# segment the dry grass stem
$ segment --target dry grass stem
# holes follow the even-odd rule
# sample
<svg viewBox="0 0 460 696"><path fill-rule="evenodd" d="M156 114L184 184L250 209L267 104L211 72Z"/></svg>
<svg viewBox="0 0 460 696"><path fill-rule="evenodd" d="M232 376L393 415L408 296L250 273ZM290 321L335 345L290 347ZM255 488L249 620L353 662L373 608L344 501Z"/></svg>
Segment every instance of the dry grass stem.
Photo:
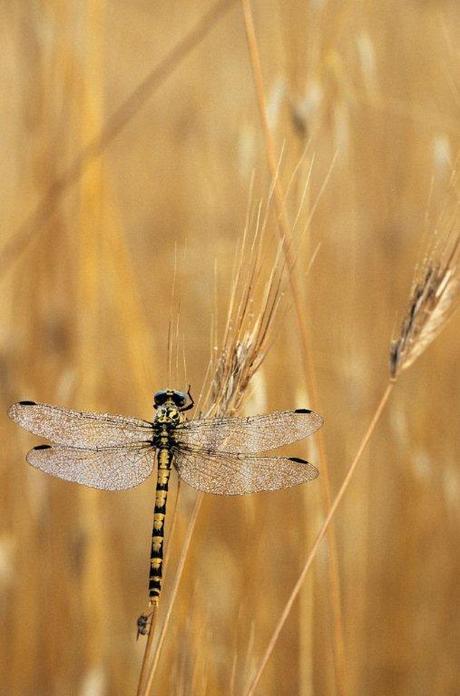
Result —
<svg viewBox="0 0 460 696"><path fill-rule="evenodd" d="M169 601L161 627L158 632L154 630L155 626L154 621L156 617L152 617L152 624L153 628L149 633L143 659L137 693L138 696L148 696L151 692L155 675L170 622L173 609L192 539L204 495L203 493L198 493L194 505L190 519L188 524L187 533L181 548L180 558L175 573ZM171 543L172 537L169 538Z"/></svg>
<svg viewBox="0 0 460 696"><path fill-rule="evenodd" d="M304 303L295 268L294 244L285 204L285 196L280 183L276 164L275 145L269 125L263 75L250 0L241 0L247 41L255 87L262 132L264 139L268 166L274 185L274 198L278 221L278 230L284 254L299 331L306 385L314 407L321 411L315 370ZM334 635L333 644L337 694L346 694L346 665L340 579L339 575L337 545L335 530L331 527L329 531L328 542L329 548L328 561L331 608L333 616ZM315 436L317 442L321 473L320 480L324 509L329 509L332 502L329 470L322 429Z"/></svg>
<svg viewBox="0 0 460 696"><path fill-rule="evenodd" d="M440 253L435 256L429 255L424 265L424 273L420 281L416 281L413 289L408 313L403 323L399 339L390 345L390 380L382 396L340 488L317 535L298 579L288 599L255 675L245 696L253 696L268 661L273 651L285 622L300 591L322 541L347 490L367 445L381 417L400 372L410 366L440 332L457 307L459 284L457 265L457 256L459 241L458 237L451 244L448 239Z"/></svg>
<svg viewBox="0 0 460 696"><path fill-rule="evenodd" d="M381 416L393 388L395 384L389 383L382 396L367 430L364 435L343 482L317 535L298 579L295 584L272 635L254 678L244 696L253 696L269 659L273 651L286 620L298 595L319 548L329 528L337 509L347 490L357 466Z"/></svg>

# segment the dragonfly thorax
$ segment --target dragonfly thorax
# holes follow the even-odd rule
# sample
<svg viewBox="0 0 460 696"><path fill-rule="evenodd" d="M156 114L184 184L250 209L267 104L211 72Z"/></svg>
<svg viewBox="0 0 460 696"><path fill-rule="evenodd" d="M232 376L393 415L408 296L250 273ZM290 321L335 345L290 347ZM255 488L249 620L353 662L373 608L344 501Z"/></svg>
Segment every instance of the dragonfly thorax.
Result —
<svg viewBox="0 0 460 696"><path fill-rule="evenodd" d="M178 425L183 419L178 408L173 404L168 403L157 407L157 411L155 419L153 424L164 424L174 426Z"/></svg>

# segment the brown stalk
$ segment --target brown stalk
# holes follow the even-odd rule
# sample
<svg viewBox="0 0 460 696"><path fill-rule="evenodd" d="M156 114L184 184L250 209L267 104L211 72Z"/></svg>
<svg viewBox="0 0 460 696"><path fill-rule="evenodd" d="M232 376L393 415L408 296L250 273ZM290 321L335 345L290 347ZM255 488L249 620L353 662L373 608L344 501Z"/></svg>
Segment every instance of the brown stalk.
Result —
<svg viewBox="0 0 460 696"><path fill-rule="evenodd" d="M363 453L380 419L400 372L410 366L439 334L459 305L460 289L460 277L458 262L459 237L455 237L452 243L447 235L444 249L439 253L433 251L428 256L419 278L414 282L408 310L402 324L399 337L390 344L390 371L389 380L342 484L319 531L301 572L275 628L257 671L245 695L249 696L253 695L275 646L281 631L316 555L320 545L347 490Z"/></svg>
<svg viewBox="0 0 460 696"><path fill-rule="evenodd" d="M0 251L0 272L5 273L13 261L17 260L32 239L35 233L40 230L57 208L59 201L69 188L79 180L91 162L97 159L139 111L155 91L174 71L182 61L206 36L219 20L232 6L235 0L219 0L210 9L174 47L131 93L107 120L100 132L89 140L63 174L52 183L36 207L13 234Z"/></svg>
<svg viewBox="0 0 460 696"><path fill-rule="evenodd" d="M165 615L161 628L158 634L152 629L149 633L143 660L137 693L137 696L146 696L150 693L164 642L181 579L199 512L204 498L204 494L199 492L196 497L191 516L188 525L186 538L181 548L181 553L178 565L176 571L167 609ZM152 626L154 624L155 615L152 618Z"/></svg>
<svg viewBox="0 0 460 696"><path fill-rule="evenodd" d="M299 331L303 361L305 382L314 407L318 408L319 401L317 384L304 305L301 298L301 292L294 267L295 261L291 231L284 202L285 198L277 173L274 141L270 129L268 121L264 82L250 0L241 0L248 46L255 87L261 125L264 138L269 171L274 182L274 199L278 221L278 229L286 263ZM346 693L346 671L341 600L341 593L335 531L332 526L328 533L329 555L328 553L329 588L334 621L334 660L337 694ZM331 495L329 471L323 434L321 430L316 434L321 471L321 482L324 510L331 508Z"/></svg>
<svg viewBox="0 0 460 696"><path fill-rule="evenodd" d="M317 551L329 528L336 511L348 487L357 465L366 446L378 422L395 383L389 382L381 398L370 424L364 435L354 459L323 523L307 558L301 573L291 593L273 633L255 676L244 696L252 696L259 682L266 665L272 653L285 622L298 595L311 565L316 555Z"/></svg>
<svg viewBox="0 0 460 696"><path fill-rule="evenodd" d="M91 669L102 662L102 647L103 617L107 610L107 597L102 590L104 578L108 564L106 534L100 513L101 502L99 491L81 485L78 490L80 505L81 523L87 530L87 558L81 580L83 613L88 627L85 645L85 660ZM79 303L81 307L97 307L99 275L98 253L101 242L103 187L104 175L100 161L89 166L80 180L80 202L76 233L78 241L78 283ZM86 57L82 79L82 91L80 109L80 137L83 142L92 137L101 125L102 110L100 85L95 82L94 75L102 75L100 63L102 37L96 28L99 24L102 5L98 0L91 0L87 5L87 11L84 15L86 43ZM99 316L97 311L79 313L79 373L78 387L91 403L96 403L100 376L92 357L98 344Z"/></svg>

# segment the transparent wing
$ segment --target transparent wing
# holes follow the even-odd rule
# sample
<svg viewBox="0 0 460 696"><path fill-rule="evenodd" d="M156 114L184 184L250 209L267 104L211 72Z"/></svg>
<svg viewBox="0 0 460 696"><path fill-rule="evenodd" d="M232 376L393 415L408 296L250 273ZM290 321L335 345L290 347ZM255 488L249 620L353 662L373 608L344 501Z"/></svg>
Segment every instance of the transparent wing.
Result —
<svg viewBox="0 0 460 696"><path fill-rule="evenodd" d="M280 411L265 415L260 415L243 418L231 418L199 419L185 422L177 427L175 433L178 444L187 447L202 447L206 449L221 450L229 453L258 452L264 452L307 437L320 428L323 423L323 418L315 412L307 409L300 409L293 411Z"/></svg>
<svg viewBox="0 0 460 696"><path fill-rule="evenodd" d="M193 449L189 448L185 449L175 447L173 450L175 466L181 479L196 489L209 493L223 495L238 495L264 491L271 491L291 487L315 479L319 474L318 470L308 462L299 458L275 457L262 457L205 450L199 448Z"/></svg>
<svg viewBox="0 0 460 696"><path fill-rule="evenodd" d="M71 481L98 489L113 490L123 490L139 485L149 476L152 470L154 461L154 449L151 445L110 448L95 450L88 450L58 445L41 445L28 452L26 459L33 466L47 473L65 480Z"/></svg>
<svg viewBox="0 0 460 696"><path fill-rule="evenodd" d="M22 401L12 405L8 411L9 417L25 429L35 434L46 438L54 443L76 447L96 448L147 442L152 439L152 424L142 420L116 415L82 412L30 401Z"/></svg>

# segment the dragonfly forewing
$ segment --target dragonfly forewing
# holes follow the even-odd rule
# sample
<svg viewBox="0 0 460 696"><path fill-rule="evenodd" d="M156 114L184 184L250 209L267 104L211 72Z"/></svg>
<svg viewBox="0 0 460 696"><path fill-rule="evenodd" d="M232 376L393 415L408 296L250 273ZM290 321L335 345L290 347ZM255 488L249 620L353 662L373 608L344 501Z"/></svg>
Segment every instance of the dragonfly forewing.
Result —
<svg viewBox="0 0 460 696"><path fill-rule="evenodd" d="M9 409L8 414L11 419L33 434L46 438L55 443L73 447L97 448L121 446L132 443L143 443L151 441L153 433L153 425L149 422L134 418L108 414L83 412L31 401L24 401L13 404Z"/></svg>
<svg viewBox="0 0 460 696"><path fill-rule="evenodd" d="M201 447L205 449L218 450L233 454L264 452L306 438L320 428L323 423L323 418L315 412L307 409L300 409L293 411L283 411L243 418L236 417L228 418L200 419L185 422L176 428L176 440L179 446L190 447Z"/></svg>

